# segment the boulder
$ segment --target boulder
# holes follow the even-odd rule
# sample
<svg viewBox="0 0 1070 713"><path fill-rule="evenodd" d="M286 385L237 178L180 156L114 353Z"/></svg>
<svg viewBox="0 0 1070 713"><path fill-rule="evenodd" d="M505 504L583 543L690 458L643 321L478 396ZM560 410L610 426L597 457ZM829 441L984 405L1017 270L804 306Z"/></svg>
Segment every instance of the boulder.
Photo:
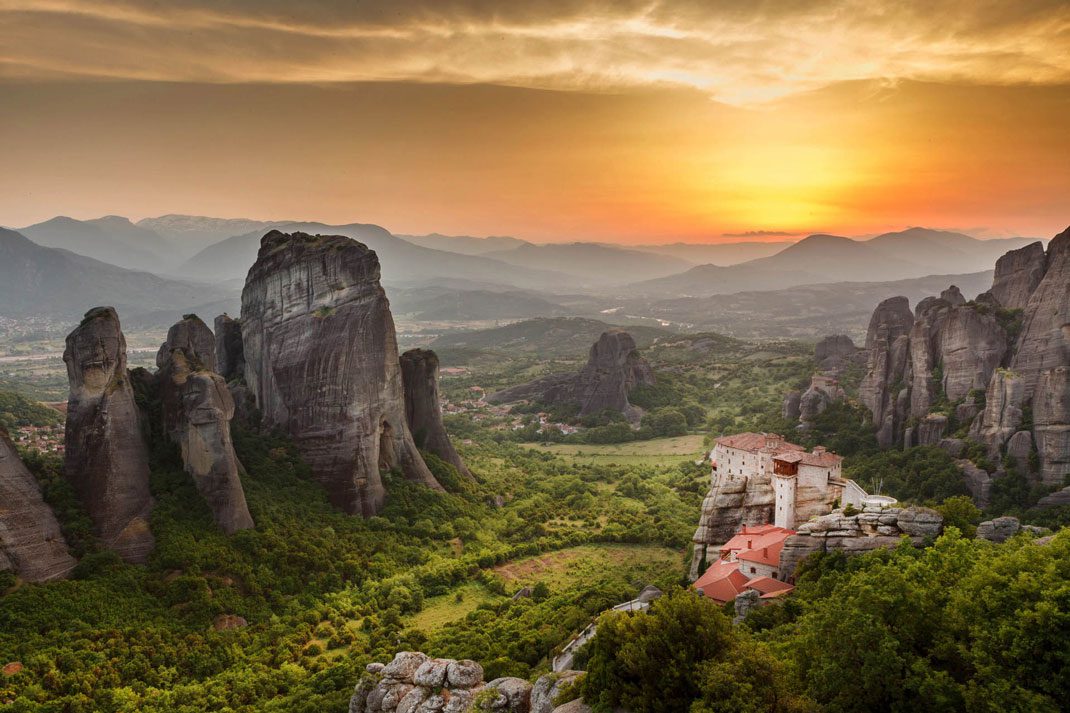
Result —
<svg viewBox="0 0 1070 713"><path fill-rule="evenodd" d="M1066 487L1050 494L1042 498L1037 502L1036 507L1043 509L1059 507L1066 505L1070 505L1070 487Z"/></svg>
<svg viewBox="0 0 1070 713"><path fill-rule="evenodd" d="M434 351L425 349L414 349L401 354L400 362L405 394L405 410L408 425L418 448L431 452L452 465L465 477L472 477L453 445L444 427L438 389L439 361Z"/></svg>
<svg viewBox="0 0 1070 713"><path fill-rule="evenodd" d="M412 683L416 671L429 659L425 654L418 652L398 652L390 663L386 664L380 672L382 677Z"/></svg>
<svg viewBox="0 0 1070 713"><path fill-rule="evenodd" d="M249 511L239 474L242 469L234 451L230 430L230 422L235 412L234 403L223 377L213 371L211 365L215 365L215 340L209 328L196 315L188 315L169 330L167 340L161 347L157 357L161 398L165 431L180 448L185 469L212 512L216 524L227 534L255 527Z"/></svg>
<svg viewBox="0 0 1070 713"><path fill-rule="evenodd" d="M219 614L213 621L213 630L220 631L242 628L248 625L247 620L241 616L230 614Z"/></svg>
<svg viewBox="0 0 1070 713"><path fill-rule="evenodd" d="M1034 242L1020 249L1009 251L996 261L993 283L990 293L998 301L999 305L1007 309L1024 309L1027 305L1030 297L1044 276L1046 261L1044 248L1042 242Z"/></svg>
<svg viewBox="0 0 1070 713"><path fill-rule="evenodd" d="M962 454L965 448L965 442L963 439L955 438L943 438L936 445L949 454L953 458L959 458Z"/></svg>
<svg viewBox="0 0 1070 713"><path fill-rule="evenodd" d="M898 514L897 525L904 534L913 537L936 537L942 530L943 518L937 511L923 507L910 507L899 510Z"/></svg>
<svg viewBox="0 0 1070 713"><path fill-rule="evenodd" d="M931 446L938 445L943 437L947 429L948 420L946 416L942 414L935 413L928 415L920 421L917 430L917 440L916 445L921 446Z"/></svg>
<svg viewBox="0 0 1070 713"><path fill-rule="evenodd" d="M141 418L127 370L126 345L117 314L112 307L100 307L89 311L78 327L67 336L64 355L70 386L66 426L64 471L87 511L102 542L128 562L141 563L146 561L155 543L148 521L153 504L149 488L148 452L141 427Z"/></svg>
<svg viewBox="0 0 1070 713"><path fill-rule="evenodd" d="M553 710L553 713L592 713L593 709L582 701L582 699L578 699L558 707Z"/></svg>
<svg viewBox="0 0 1070 713"><path fill-rule="evenodd" d="M735 616L732 622L737 624L743 622L751 611L760 606L760 596L759 592L753 589L748 589L736 596L734 603Z"/></svg>
<svg viewBox="0 0 1070 713"><path fill-rule="evenodd" d="M449 663L447 667L447 680L450 688L465 689L472 688L482 683L484 671L481 665L475 661L467 660L460 660Z"/></svg>
<svg viewBox="0 0 1070 713"><path fill-rule="evenodd" d="M57 520L51 508L44 502L38 482L22 462L13 443L0 425L0 570L10 569L23 580L37 582L65 578L77 563L71 556Z"/></svg>
<svg viewBox="0 0 1070 713"><path fill-rule="evenodd" d="M953 307L964 305L967 301L957 286L953 285L940 293L940 298L951 305Z"/></svg>
<svg viewBox="0 0 1070 713"><path fill-rule="evenodd" d="M452 662L448 660L440 659L426 659L416 670L413 675L413 684L430 688L440 688L445 685L447 676L447 668Z"/></svg>
<svg viewBox="0 0 1070 713"><path fill-rule="evenodd" d="M241 328L241 322L224 314L216 317L214 322L215 334L216 370L228 382L244 379L245 362Z"/></svg>
<svg viewBox="0 0 1070 713"><path fill-rule="evenodd" d="M570 670L543 675L537 679L531 691L530 713L553 713L555 708L554 701L565 689L573 684L584 676L586 672Z"/></svg>
<svg viewBox="0 0 1070 713"><path fill-rule="evenodd" d="M1001 543L1011 538L1021 530L1020 522L1017 518L1009 516L1005 516L982 522L977 526L976 536L981 539L985 539L994 542Z"/></svg>
<svg viewBox="0 0 1070 713"><path fill-rule="evenodd" d="M274 230L263 236L256 261L250 270L242 295L242 335L246 365L245 376L266 427L287 431L301 451L316 480L324 486L332 502L347 513L373 516L382 506L386 494L380 470L397 469L409 480L441 489L421 457L408 426L395 330L386 295L380 284L380 266L375 252L344 236L313 236L302 233L286 234Z"/></svg>
<svg viewBox="0 0 1070 713"><path fill-rule="evenodd" d="M511 677L501 677L486 684L485 690L496 691L498 695L490 705L490 711L505 711L509 713L529 713L530 709L531 695L533 687L531 683L519 678Z"/></svg>
<svg viewBox="0 0 1070 713"><path fill-rule="evenodd" d="M631 421L637 421L642 413L629 403L628 394L637 386L655 384L654 374L647 362L640 356L634 339L626 330L612 329L603 333L590 350L587 364L576 375L553 375L492 394L487 400L492 403L507 403L527 399L532 399L545 404L577 404L580 416L611 410L624 414Z"/></svg>

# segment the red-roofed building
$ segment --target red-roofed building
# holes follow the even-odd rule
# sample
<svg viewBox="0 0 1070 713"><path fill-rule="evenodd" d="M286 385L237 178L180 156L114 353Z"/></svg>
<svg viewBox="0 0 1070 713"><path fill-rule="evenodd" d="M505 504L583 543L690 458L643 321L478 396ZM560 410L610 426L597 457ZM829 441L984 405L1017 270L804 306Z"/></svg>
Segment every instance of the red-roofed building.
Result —
<svg viewBox="0 0 1070 713"><path fill-rule="evenodd" d="M723 604L733 600L746 586L748 579L739 569L738 562L718 561L709 567L706 571L693 585L696 590L719 604Z"/></svg>
<svg viewBox="0 0 1070 713"><path fill-rule="evenodd" d="M758 590L760 598L780 592L786 592L792 589L791 585L778 581L780 553L787 538L794 535L794 531L772 525L745 526L721 548L721 558L714 562L692 585L705 596L721 604L734 600L737 595L748 588Z"/></svg>

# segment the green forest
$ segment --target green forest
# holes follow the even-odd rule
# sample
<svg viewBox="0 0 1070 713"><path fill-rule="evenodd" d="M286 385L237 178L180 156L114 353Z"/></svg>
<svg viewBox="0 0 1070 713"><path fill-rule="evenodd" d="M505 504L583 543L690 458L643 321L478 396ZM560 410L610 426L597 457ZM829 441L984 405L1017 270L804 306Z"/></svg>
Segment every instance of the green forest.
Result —
<svg viewBox="0 0 1070 713"><path fill-rule="evenodd" d="M1064 524L1065 513L1031 510L1037 490L1010 483L983 514L966 496L962 476L946 452L933 448L879 451L863 410L851 403L833 405L804 433L779 418L781 396L805 383L814 365L804 344L761 345L709 338L656 344L648 349L659 383L634 397L654 418L640 440L527 441L497 419L462 413L446 417L448 428L476 479L470 481L430 453L424 457L447 492L433 492L387 472L389 496L381 515L364 520L335 511L286 437L235 426L235 448L247 472L242 481L257 528L226 537L219 531L172 448L156 438L151 462L156 549L148 566L129 566L101 547L55 456L24 452L80 561L71 580L32 586L0 574L0 706L18 713L343 711L365 664L407 650L480 661L486 676L537 677L564 643L601 613L651 583L667 592L648 616L606 616L586 654L583 694L599 711L759 711L1056 710L1068 694L1067 537L1061 533L1045 545L1020 537L1000 546L968 538L981 518L1009 512L1050 528ZM875 480L900 501L936 506L954 528L924 549L906 547L850 559L823 556L804 563L794 595L732 626L732 612L686 593L687 556L710 474L700 458L715 436L745 430L774 430L806 446L824 444L847 457L846 474L868 487ZM475 385L512 383L577 361L576 355L506 359L481 353L467 357L468 373L443 379L442 393L457 401ZM16 397L17 418L35 417Z"/></svg>

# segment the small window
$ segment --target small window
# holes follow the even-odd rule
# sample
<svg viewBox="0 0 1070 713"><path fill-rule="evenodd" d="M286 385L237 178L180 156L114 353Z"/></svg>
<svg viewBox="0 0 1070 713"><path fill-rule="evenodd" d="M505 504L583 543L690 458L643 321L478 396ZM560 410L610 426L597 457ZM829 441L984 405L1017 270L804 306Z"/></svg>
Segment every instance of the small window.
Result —
<svg viewBox="0 0 1070 713"><path fill-rule="evenodd" d="M777 579L778 579L778 573L774 571L772 574L772 578Z"/></svg>
<svg viewBox="0 0 1070 713"><path fill-rule="evenodd" d="M756 572L756 568L754 567L750 567L750 572L751 574L755 574Z"/></svg>

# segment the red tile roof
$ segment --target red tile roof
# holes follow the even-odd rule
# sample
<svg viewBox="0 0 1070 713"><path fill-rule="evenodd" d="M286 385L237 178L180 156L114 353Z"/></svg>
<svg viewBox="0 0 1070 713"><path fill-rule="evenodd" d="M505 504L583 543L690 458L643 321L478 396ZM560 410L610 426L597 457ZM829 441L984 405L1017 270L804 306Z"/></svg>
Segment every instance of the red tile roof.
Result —
<svg viewBox="0 0 1070 713"><path fill-rule="evenodd" d="M784 541L796 532L769 524L757 527L745 527L720 548L722 553L737 552L737 558L743 559L742 554L748 552L761 551L772 547L776 549L776 557L779 558L779 553ZM748 561L757 561L765 563L771 563L754 557L748 557ZM778 564L777 561L770 564Z"/></svg>
<svg viewBox="0 0 1070 713"><path fill-rule="evenodd" d="M790 591L794 589L793 585L768 577L763 576L752 579L746 583L745 588L749 589L753 589L764 595L773 593Z"/></svg>
<svg viewBox="0 0 1070 713"><path fill-rule="evenodd" d="M717 438L716 443L727 447L747 451L753 453L764 452L773 453L773 458L787 462L799 462L803 464L821 467L833 467L841 463L843 458L822 448L815 448L815 452L807 452L803 446L788 442L776 434L746 432ZM768 439L776 439L777 443L776 448L767 448Z"/></svg>
<svg viewBox="0 0 1070 713"><path fill-rule="evenodd" d="M739 569L738 563L720 560L709 567L706 571L692 586L697 590L701 590L704 596L722 604L733 600L744 588L748 579Z"/></svg>
<svg viewBox="0 0 1070 713"><path fill-rule="evenodd" d="M766 449L767 439L775 439L778 443L776 451L805 450L803 447L786 441L776 434L746 432L717 438L716 443L727 447L754 452Z"/></svg>

